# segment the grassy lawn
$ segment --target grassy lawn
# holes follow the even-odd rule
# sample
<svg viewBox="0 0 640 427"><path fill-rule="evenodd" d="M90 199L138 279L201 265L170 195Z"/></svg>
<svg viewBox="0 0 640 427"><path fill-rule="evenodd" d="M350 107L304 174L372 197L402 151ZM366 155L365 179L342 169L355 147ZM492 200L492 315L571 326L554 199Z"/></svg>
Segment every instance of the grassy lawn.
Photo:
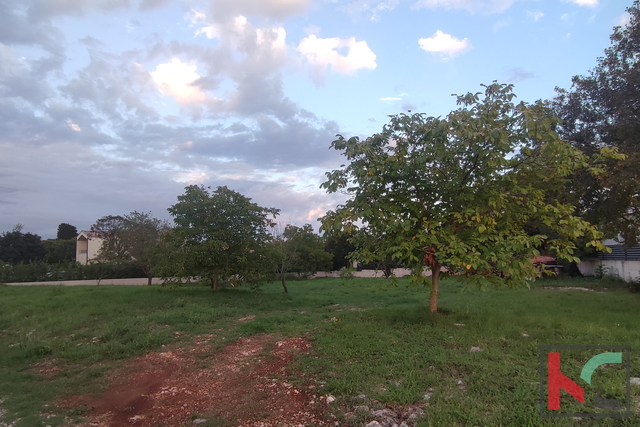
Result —
<svg viewBox="0 0 640 427"><path fill-rule="evenodd" d="M52 404L57 394L98 392L104 386L109 370L125 358L137 356L171 343L189 342L195 335L216 332L215 342L221 346L240 337L264 332L313 338L315 353L295 359L293 369L325 384L323 392L338 397L336 408L353 408L359 394L390 404L424 404L425 392L431 396L422 426L479 425L527 426L550 425L640 425L639 408L640 387L632 385L632 417L624 419L541 418L539 411L539 345L631 345L631 377L640 377L640 295L628 293L613 282L590 280L546 280L529 289L462 292L463 285L454 278L442 281L440 306L444 314L432 315L428 312L428 290L409 286L404 279L395 287L380 279L321 279L289 283L290 294L284 294L279 283L267 284L256 294L247 289L226 289L214 294L209 288L187 287L180 288L103 286L83 287L0 287L0 398L5 422L20 418L18 426L60 425L66 415ZM604 397L616 391L615 369L596 386ZM541 288L571 286L594 288L609 287L607 293ZM563 371L576 381L583 362L563 364ZM62 368L44 380L34 369L51 364ZM239 323L236 319L255 314L253 321ZM40 413L55 415L43 421ZM470 352L471 347L480 347L483 352Z"/></svg>

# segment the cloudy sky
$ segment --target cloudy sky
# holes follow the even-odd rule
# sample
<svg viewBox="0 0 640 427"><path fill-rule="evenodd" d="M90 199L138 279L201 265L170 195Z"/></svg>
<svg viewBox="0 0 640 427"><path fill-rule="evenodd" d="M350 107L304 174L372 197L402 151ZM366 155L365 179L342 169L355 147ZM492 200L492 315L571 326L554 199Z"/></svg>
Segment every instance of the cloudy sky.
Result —
<svg viewBox="0 0 640 427"><path fill-rule="evenodd" d="M109 0L0 0L0 232L11 230L17 223L45 238L53 238L61 221L85 230L100 216L150 210L156 217L169 218L166 210L189 184L225 185L250 197L262 206L282 209L281 222L317 224L316 218L341 201L340 196L328 195L318 188L326 171L339 167L342 158L328 147L336 134L367 136L379 131L390 115L410 110L439 116L456 107L451 95L481 90L480 84L495 81L513 83L519 99L530 101L552 98L556 86L568 88L573 75L587 73L608 45L612 28L625 22L624 10L632 0Z"/></svg>

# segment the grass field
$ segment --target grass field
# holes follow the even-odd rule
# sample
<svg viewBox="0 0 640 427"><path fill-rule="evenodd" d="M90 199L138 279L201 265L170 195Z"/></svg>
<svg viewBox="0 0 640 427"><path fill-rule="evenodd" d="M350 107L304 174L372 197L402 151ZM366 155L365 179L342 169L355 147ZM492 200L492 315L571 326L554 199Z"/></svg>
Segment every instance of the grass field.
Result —
<svg viewBox="0 0 640 427"><path fill-rule="evenodd" d="M105 385L106 373L123 360L181 340L186 343L196 335L219 331L214 339L219 348L241 336L275 332L287 336L306 336L313 340L314 355L301 356L294 361L293 371L314 377L325 384L323 392L338 397L338 408L351 406L359 393L388 404L424 404L425 392L430 394L427 416L418 425L431 426L543 426L640 425L639 406L640 386L631 386L632 418L541 418L539 404L539 345L631 345L631 377L640 377L640 294L630 294L616 283L589 279L541 281L531 289L509 290L463 291L463 284L454 278L442 281L440 304L442 314L433 315L428 312L428 290L412 287L403 279L394 287L381 279L321 279L291 282L287 295L277 283L265 284L260 293L244 289L225 289L216 293L205 287L180 288L95 286L89 287L0 287L0 413L7 411L0 423L19 419L17 426L61 425L69 415L52 405L57 395L99 392ZM618 393L620 370L610 369L594 387L604 396ZM46 381L34 373L33 365L52 362L63 368ZM576 380L583 362L578 357L563 366L563 372ZM596 288L609 287L605 293L561 289L566 286ZM239 323L236 319L255 314L254 321ZM56 415L43 421L41 413ZM470 352L471 347L480 347L482 352Z"/></svg>

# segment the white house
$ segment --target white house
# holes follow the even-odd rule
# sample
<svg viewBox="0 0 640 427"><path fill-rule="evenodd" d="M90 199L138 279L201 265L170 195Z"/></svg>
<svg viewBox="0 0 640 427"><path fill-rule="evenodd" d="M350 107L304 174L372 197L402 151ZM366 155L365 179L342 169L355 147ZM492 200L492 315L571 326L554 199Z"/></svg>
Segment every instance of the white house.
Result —
<svg viewBox="0 0 640 427"><path fill-rule="evenodd" d="M90 231L81 231L76 240L76 262L83 264L87 264L97 257L102 246L103 240L100 232Z"/></svg>

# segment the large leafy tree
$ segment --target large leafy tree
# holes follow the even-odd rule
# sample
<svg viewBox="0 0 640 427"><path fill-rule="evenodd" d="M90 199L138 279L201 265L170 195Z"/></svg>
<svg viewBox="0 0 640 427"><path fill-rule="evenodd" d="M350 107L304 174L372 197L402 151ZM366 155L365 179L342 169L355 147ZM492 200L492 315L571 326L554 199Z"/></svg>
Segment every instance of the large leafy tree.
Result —
<svg viewBox="0 0 640 427"><path fill-rule="evenodd" d="M430 311L436 312L441 271L463 274L473 283L484 286L490 283L516 286L540 275L532 262L543 244L561 258L573 259L574 239L587 235L591 245L602 246L599 240L601 234L589 223L573 215L574 207L547 196L547 190L561 188L572 171L589 167L592 173L600 172L583 153L561 140L552 129L558 120L541 104L513 103L512 85L493 84L486 86L484 94L468 94L457 98L460 108L443 118L428 117L422 114L392 116L381 132L365 139L337 137L331 147L343 152L349 164L327 173L328 180L321 185L329 192L345 191L351 198L321 219L326 232L347 230L354 233L355 257L364 262L390 258L413 268L414 279L426 283L425 268L431 271ZM537 220L554 232L554 237L528 233L528 225Z"/></svg>
<svg viewBox="0 0 640 427"><path fill-rule="evenodd" d="M229 279L251 281L257 279L264 270L264 246L270 239L269 228L274 225L272 219L279 213L278 209L261 207L243 195L224 186L212 190L208 187L191 185L186 187L184 195L178 196L178 202L168 209L174 220L175 225L167 235L169 247L162 265L156 269L162 277L168 280L181 280L192 277L199 277L208 281L213 289L217 291L220 280Z"/></svg>
<svg viewBox="0 0 640 427"><path fill-rule="evenodd" d="M598 224L609 237L622 236L630 246L638 242L640 235L640 60L640 1L636 0L627 10L630 18L628 25L614 28L611 38L611 45L598 60L596 67L585 76L574 76L570 90L557 89L558 95L552 102L555 113L563 120L558 130L561 136L587 155L591 155L604 147L616 148L627 157L623 159L611 159L608 173L595 177L583 172L578 174L570 191L565 197L573 197L579 213L592 222Z"/></svg>
<svg viewBox="0 0 640 427"><path fill-rule="evenodd" d="M118 216L116 221L112 221L113 228L105 236L100 254L104 260L115 260L131 262L139 267L148 279L148 285L152 285L153 270L161 259L161 253L165 247L163 237L170 229L169 224L165 221L155 218L149 213L142 213L135 211L123 216ZM114 238L116 242L109 241Z"/></svg>
<svg viewBox="0 0 640 427"><path fill-rule="evenodd" d="M287 224L284 229L275 228L273 238L268 244L270 265L283 286L284 292L287 293L286 278L288 273L313 274L320 270L330 269L333 256L324 250L324 243L321 237L315 234L311 225L306 223L303 227Z"/></svg>
<svg viewBox="0 0 640 427"><path fill-rule="evenodd" d="M41 260L45 257L46 253L41 237L35 234L22 232L23 226L19 224L11 231L0 234L0 261L6 262L11 264L28 263Z"/></svg>

